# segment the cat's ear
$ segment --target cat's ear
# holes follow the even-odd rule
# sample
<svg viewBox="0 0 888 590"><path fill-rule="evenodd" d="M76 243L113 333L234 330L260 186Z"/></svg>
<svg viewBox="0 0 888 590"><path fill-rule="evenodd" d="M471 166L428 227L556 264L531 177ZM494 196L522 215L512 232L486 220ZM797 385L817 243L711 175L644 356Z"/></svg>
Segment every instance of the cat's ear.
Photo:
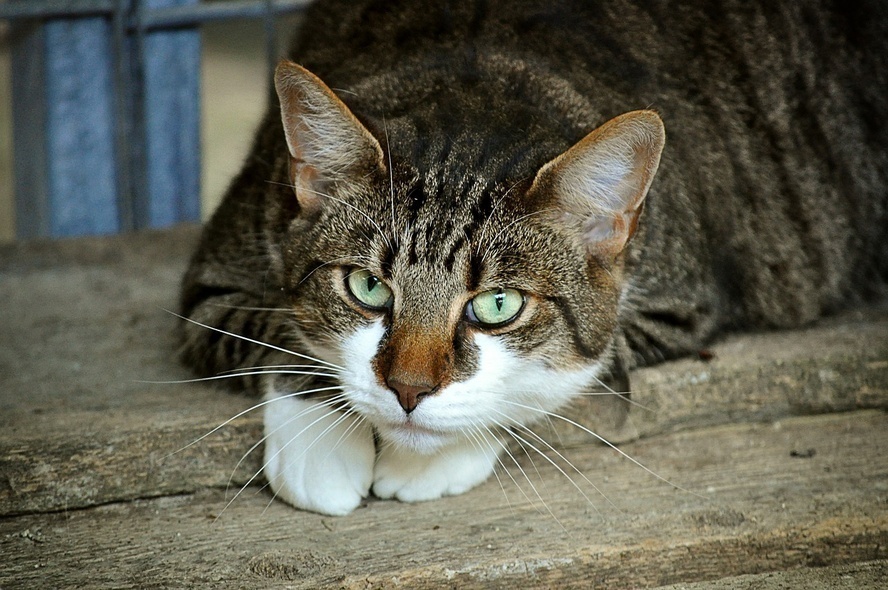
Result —
<svg viewBox="0 0 888 590"><path fill-rule="evenodd" d="M303 213L309 215L320 210L324 203L324 191L328 183L345 178L365 178L375 169L384 170L383 152L379 143L339 98L318 77L295 63L284 60L276 68L274 81L281 108L282 121L290 157L290 179Z"/></svg>
<svg viewBox="0 0 888 590"><path fill-rule="evenodd" d="M609 262L618 256L635 233L645 198L658 167L665 140L664 128L660 117L652 111L634 111L614 118L592 132L571 148L545 165L538 173L529 194L541 202L539 206L553 209L560 222L566 222L579 231L580 238L592 256Z"/></svg>

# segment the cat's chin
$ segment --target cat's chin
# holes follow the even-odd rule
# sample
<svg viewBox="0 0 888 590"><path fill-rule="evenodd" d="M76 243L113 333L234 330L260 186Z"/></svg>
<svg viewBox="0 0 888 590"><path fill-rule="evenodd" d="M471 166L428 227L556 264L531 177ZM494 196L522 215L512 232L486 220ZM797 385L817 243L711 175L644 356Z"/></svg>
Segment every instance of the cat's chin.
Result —
<svg viewBox="0 0 888 590"><path fill-rule="evenodd" d="M384 444L390 444L421 454L432 454L444 447L454 443L458 437L453 433L431 429L417 424L410 420L405 420L402 424L393 424L377 425L377 430Z"/></svg>

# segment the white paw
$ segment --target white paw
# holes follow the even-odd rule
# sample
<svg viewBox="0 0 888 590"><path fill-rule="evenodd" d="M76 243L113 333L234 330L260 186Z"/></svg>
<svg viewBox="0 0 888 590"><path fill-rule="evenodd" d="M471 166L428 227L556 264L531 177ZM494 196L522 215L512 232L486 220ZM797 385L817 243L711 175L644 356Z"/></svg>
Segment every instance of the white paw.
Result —
<svg viewBox="0 0 888 590"><path fill-rule="evenodd" d="M384 444L378 456L373 477L373 494L380 498L395 498L408 503L435 499L447 495L461 494L486 480L493 472L500 449L497 444L493 449L466 441L461 441L428 455L420 454L396 445Z"/></svg>
<svg viewBox="0 0 888 590"><path fill-rule="evenodd" d="M354 510L368 493L372 478L375 450L372 429L365 423L355 425L356 417L344 417L343 413L325 406L319 401L286 398L273 401L264 406L264 427L265 433L264 472L275 496L298 508L330 515L345 515Z"/></svg>

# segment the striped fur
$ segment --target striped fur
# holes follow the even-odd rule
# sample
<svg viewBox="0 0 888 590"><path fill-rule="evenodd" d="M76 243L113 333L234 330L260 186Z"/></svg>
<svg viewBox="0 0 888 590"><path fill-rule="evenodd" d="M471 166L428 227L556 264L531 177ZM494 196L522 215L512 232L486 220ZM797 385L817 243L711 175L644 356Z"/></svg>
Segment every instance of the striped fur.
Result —
<svg viewBox="0 0 888 590"><path fill-rule="evenodd" d="M437 398L482 372L479 335L530 367L565 375L566 390L582 390L573 375L622 377L629 369L695 351L725 330L798 326L863 300L884 296L888 265L888 100L888 17L883 3L761 1L520 0L334 0L313 5L290 57L314 74L285 64L277 82L281 103L273 101L246 163L208 225L183 283L182 314L196 322L341 365L350 354L342 344L378 320L383 327L364 376L394 400L388 381L414 380ZM295 361L286 354L186 322L182 326L184 360L202 374ZM593 155L602 140L588 134L622 113L653 108L664 121L668 138L664 153L621 156ZM500 286L528 294L526 309L515 323L501 329L480 330L466 321L465 307L473 295ZM346 268L368 269L392 287L394 306L386 313L369 312L352 302L341 277ZM276 389L290 391L329 378L277 377ZM608 199L619 186L648 182L636 198ZM267 378L243 377L237 387L264 394ZM624 150L663 139L634 139L620 131ZM644 197L659 160L658 176Z"/></svg>

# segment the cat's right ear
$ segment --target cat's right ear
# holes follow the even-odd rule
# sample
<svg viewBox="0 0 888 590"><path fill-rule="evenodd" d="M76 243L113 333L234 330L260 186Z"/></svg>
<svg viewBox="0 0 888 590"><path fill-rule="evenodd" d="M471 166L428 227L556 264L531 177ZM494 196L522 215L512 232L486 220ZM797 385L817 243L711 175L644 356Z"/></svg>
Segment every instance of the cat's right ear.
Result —
<svg viewBox="0 0 888 590"><path fill-rule="evenodd" d="M575 229L580 240L591 255L607 263L618 257L635 233L645 198L658 167L665 140L664 128L660 117L652 111L635 111L614 118L593 131L571 148L541 168L529 193L532 202L536 202L535 206L551 210L559 223Z"/></svg>
<svg viewBox="0 0 888 590"><path fill-rule="evenodd" d="M382 149L379 143L338 97L318 77L295 63L284 60L276 68L274 81L281 108L282 121L290 157L290 179L303 215L312 216L323 208L328 184L344 178L363 178L375 171L385 169Z"/></svg>

